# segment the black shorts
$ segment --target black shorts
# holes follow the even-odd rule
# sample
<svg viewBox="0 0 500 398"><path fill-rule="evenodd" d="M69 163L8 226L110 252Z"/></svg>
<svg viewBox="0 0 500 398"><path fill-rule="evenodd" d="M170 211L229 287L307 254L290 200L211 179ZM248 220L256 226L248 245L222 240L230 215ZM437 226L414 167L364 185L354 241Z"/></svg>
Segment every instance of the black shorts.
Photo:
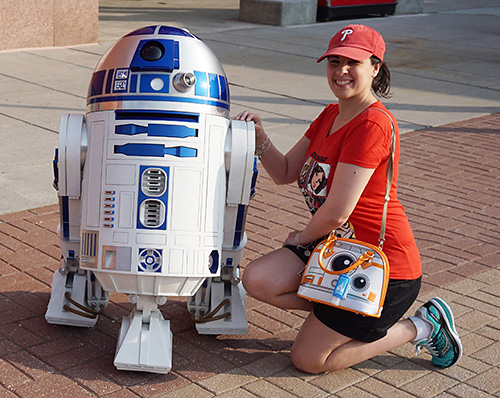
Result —
<svg viewBox="0 0 500 398"><path fill-rule="evenodd" d="M387 290L383 308L380 318L366 316L319 303L315 303L314 310L315 316L324 324L339 333L353 339L368 343L381 339L387 334L387 330L402 318L417 298L421 284L421 278L413 280L404 280L390 279ZM293 252L307 264L310 254L314 249L314 245L312 250L286 245L285 247Z"/></svg>
<svg viewBox="0 0 500 398"><path fill-rule="evenodd" d="M314 314L322 323L339 333L345 336L367 343L381 339L387 334L387 330L400 320L417 298L421 284L421 278L414 280L402 280L390 279L387 290L382 313L380 318L371 317L329 306L324 304L316 303L314 307Z"/></svg>

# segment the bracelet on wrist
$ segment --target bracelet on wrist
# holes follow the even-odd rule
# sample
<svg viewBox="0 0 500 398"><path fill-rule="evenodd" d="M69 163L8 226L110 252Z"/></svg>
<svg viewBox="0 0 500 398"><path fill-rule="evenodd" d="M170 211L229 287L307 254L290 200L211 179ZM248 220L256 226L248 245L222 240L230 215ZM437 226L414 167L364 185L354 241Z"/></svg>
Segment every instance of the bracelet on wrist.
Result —
<svg viewBox="0 0 500 398"><path fill-rule="evenodd" d="M262 155L270 149L272 145L272 143L270 140L268 144L265 148L263 148L259 156L259 160L262 156Z"/></svg>
<svg viewBox="0 0 500 398"><path fill-rule="evenodd" d="M256 148L254 154L260 159L263 153L264 153L269 150L272 144L271 140L270 140L269 136L267 136L264 142L258 146Z"/></svg>

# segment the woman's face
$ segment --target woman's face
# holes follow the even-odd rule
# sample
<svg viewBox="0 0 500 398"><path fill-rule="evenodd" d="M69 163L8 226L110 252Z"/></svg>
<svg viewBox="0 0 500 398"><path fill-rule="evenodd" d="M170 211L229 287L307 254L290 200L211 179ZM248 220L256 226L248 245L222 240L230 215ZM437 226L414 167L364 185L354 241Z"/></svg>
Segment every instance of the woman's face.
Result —
<svg viewBox="0 0 500 398"><path fill-rule="evenodd" d="M327 77L330 88L337 98L342 99L349 99L358 96L364 97L371 93L371 88L373 79L377 74L381 64L372 65L371 60L367 59L362 61L358 61L341 56L328 56L327 73Z"/></svg>
<svg viewBox="0 0 500 398"><path fill-rule="evenodd" d="M311 179L310 186L311 184L311 188L315 191L317 189L324 178L325 173L323 172L315 172Z"/></svg>

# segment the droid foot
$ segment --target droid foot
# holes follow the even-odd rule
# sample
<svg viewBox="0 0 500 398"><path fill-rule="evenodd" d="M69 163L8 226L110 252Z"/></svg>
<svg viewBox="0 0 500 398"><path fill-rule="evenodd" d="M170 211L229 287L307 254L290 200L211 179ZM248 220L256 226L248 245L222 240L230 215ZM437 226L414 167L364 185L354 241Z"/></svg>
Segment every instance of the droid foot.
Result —
<svg viewBox="0 0 500 398"><path fill-rule="evenodd" d="M165 374L169 372L172 366L172 334L170 330L170 322L164 319L161 313L158 309L150 311L151 308L142 309L139 302L138 308L131 313L129 317L123 317L114 363L115 367L120 370L152 372Z"/></svg>
<svg viewBox="0 0 500 398"><path fill-rule="evenodd" d="M71 272L65 275L58 271L55 271L52 282L51 295L45 317L48 323L62 325L84 327L94 327L98 318L97 312L85 306L86 300L86 295L87 277L85 273L81 274Z"/></svg>
<svg viewBox="0 0 500 398"><path fill-rule="evenodd" d="M196 311L194 305L196 298L190 299L188 307L192 314L198 333L202 334L221 335L219 334L240 335L247 333L248 329L248 324L246 312L246 293L241 282L234 284L228 281L218 280L209 280L209 287L210 303L208 312L203 310L203 306L199 306L200 310Z"/></svg>

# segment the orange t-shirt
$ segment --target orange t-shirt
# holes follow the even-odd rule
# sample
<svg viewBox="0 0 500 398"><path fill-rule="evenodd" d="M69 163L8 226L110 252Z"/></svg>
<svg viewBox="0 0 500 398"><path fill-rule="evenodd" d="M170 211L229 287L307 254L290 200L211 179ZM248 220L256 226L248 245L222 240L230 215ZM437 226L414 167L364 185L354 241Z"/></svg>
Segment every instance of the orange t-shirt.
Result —
<svg viewBox="0 0 500 398"><path fill-rule="evenodd" d="M328 136L332 124L339 111L338 104L329 104L310 126L305 135L310 141L305 162L298 177L298 185L304 195L309 208L313 214L326 200L336 167L339 162L351 164L375 170L346 224L336 232L345 237L355 236L355 238L378 246L386 186L386 167L390 152L391 138L391 124L387 115L377 110L369 109L377 107L389 113L381 102L377 101L343 127ZM393 116L396 130L396 147L394 157L394 175L391 188L387 217L385 241L383 249L389 260L391 279L416 279L422 275L420 257L411 228L403 207L397 197L397 185L399 154L399 131Z"/></svg>

